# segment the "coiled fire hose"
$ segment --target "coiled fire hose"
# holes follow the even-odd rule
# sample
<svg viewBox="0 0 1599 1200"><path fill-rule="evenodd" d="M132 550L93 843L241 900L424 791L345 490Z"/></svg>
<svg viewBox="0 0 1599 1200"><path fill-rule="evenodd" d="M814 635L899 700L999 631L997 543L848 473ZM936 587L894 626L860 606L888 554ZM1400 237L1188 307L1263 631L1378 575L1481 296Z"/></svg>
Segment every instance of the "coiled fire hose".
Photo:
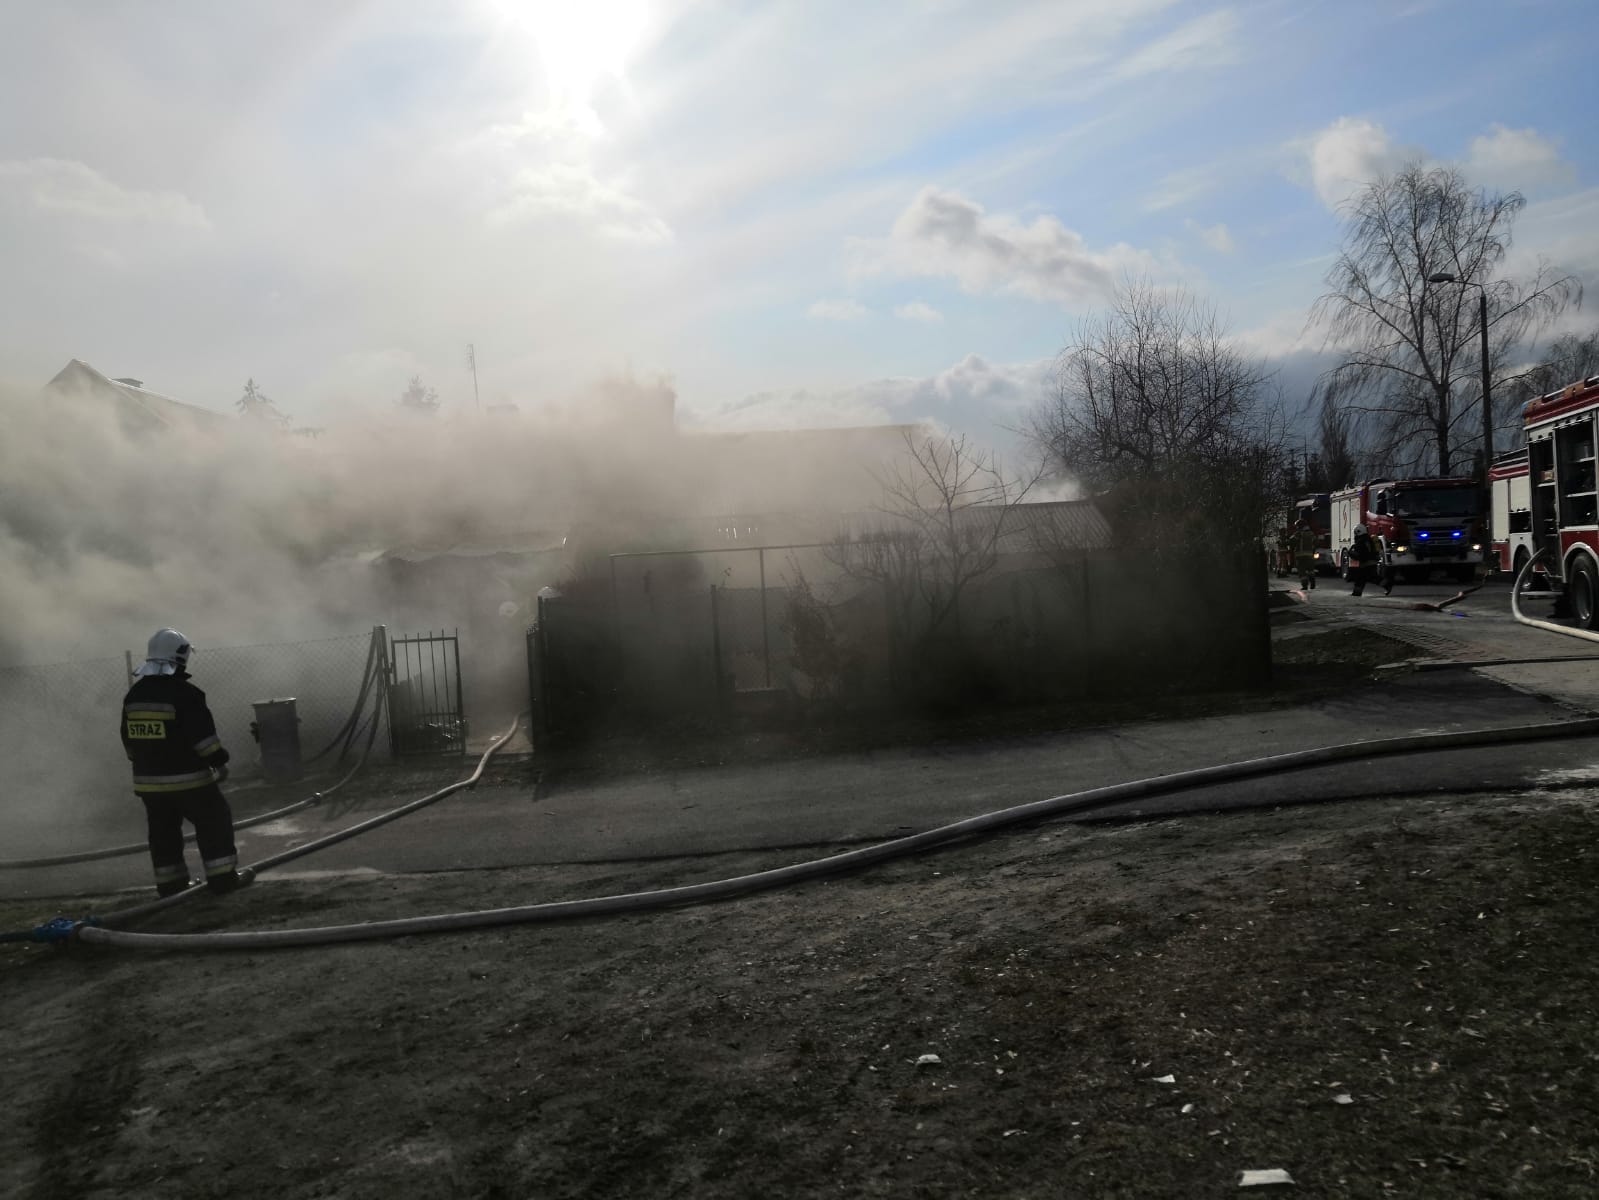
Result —
<svg viewBox="0 0 1599 1200"><path fill-rule="evenodd" d="M1444 749L1599 736L1599 718L1510 727L1414 735L1349 743L1196 769L1068 794L987 813L909 836L823 858L759 872L692 885L566 901L351 924L280 930L201 933L137 933L84 922L55 924L53 935L35 940L74 941L114 947L195 951L307 946L645 912L684 905L731 899L834 875L915 854L970 837L1041 820L1081 815L1154 795L1342 762ZM488 751L473 777L382 818L391 819L461 787L470 786L508 733ZM335 836L339 841L373 826L369 821ZM330 843L326 840L289 852L296 857ZM285 860L279 856L257 865L261 868Z"/></svg>
<svg viewBox="0 0 1599 1200"><path fill-rule="evenodd" d="M1550 547L1546 545L1531 556L1518 573L1512 586L1511 597L1512 616L1519 622L1532 627L1596 642L1599 642L1599 632L1571 627L1553 622L1527 617L1520 611L1519 598L1523 582L1530 572L1534 564L1549 553Z"/></svg>

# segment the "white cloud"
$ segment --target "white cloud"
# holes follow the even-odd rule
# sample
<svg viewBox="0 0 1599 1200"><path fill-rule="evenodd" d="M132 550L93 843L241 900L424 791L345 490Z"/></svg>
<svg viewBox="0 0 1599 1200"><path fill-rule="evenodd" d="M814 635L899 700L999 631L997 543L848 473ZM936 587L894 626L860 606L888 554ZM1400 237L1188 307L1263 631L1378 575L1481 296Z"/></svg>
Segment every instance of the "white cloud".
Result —
<svg viewBox="0 0 1599 1200"><path fill-rule="evenodd" d="M1365 119L1342 117L1311 137L1289 144L1308 169L1308 180L1302 174L1298 181L1309 184L1329 210L1337 212L1370 183L1413 162L1429 166L1445 161L1420 146L1397 143L1384 127ZM1470 142L1465 158L1455 162L1474 183L1493 188L1528 190L1568 184L1576 177L1572 166L1561 157L1558 142L1531 128L1513 129L1497 122Z"/></svg>
<svg viewBox="0 0 1599 1200"><path fill-rule="evenodd" d="M1098 250L1090 249L1084 238L1052 215L1038 216L1029 225L1005 214L988 214L980 205L960 195L929 186L897 217L887 240L857 243L857 269L866 274L882 272L908 276L955 278L969 292L1010 292L1070 306L1091 303L1111 294L1118 276L1125 272L1153 272L1158 264L1149 253L1121 243Z"/></svg>
<svg viewBox="0 0 1599 1200"><path fill-rule="evenodd" d="M669 242L674 235L666 222L646 205L618 187L600 181L586 163L556 162L519 171L512 182L510 196L492 214L496 221L508 223L545 216L572 217L600 234L620 240L653 243Z"/></svg>
<svg viewBox="0 0 1599 1200"><path fill-rule="evenodd" d="M1055 370L1054 358L1016 363L994 363L976 354L970 354L934 375L889 377L838 388L763 391L694 414L704 427L728 429L801 428L867 424L926 422L991 441L1012 441L1011 429L1020 424L1027 410L1049 393Z"/></svg>
<svg viewBox="0 0 1599 1200"><path fill-rule="evenodd" d="M1528 203L1517 222L1516 235L1504 264L1504 273L1508 275L1531 275L1537 271L1541 259L1550 264L1556 272L1569 272L1589 282L1599 278L1599 187L1592 187L1557 197ZM1592 310L1580 311L1580 322L1590 329L1593 325ZM1578 319L1578 310L1567 310L1574 320Z"/></svg>
<svg viewBox="0 0 1599 1200"><path fill-rule="evenodd" d="M897 306L894 311L895 316L903 320L930 323L938 323L943 321L943 314L924 302L920 300Z"/></svg>
<svg viewBox="0 0 1599 1200"><path fill-rule="evenodd" d="M807 310L807 316L813 319L844 322L859 320L868 315L868 309L855 299L822 299L811 304Z"/></svg>
<svg viewBox="0 0 1599 1200"><path fill-rule="evenodd" d="M1366 186L1381 176L1395 172L1407 162L1423 157L1421 150L1396 143L1383 127L1365 119L1341 117L1308 140L1305 147L1309 165L1311 186L1327 208L1337 212Z"/></svg>
<svg viewBox="0 0 1599 1200"><path fill-rule="evenodd" d="M1497 123L1490 125L1488 132L1472 139L1464 167L1474 181L1493 188L1529 190L1543 186L1570 183L1574 177L1573 167L1561 158L1557 142L1540 134L1532 128L1514 129Z"/></svg>
<svg viewBox="0 0 1599 1200"><path fill-rule="evenodd" d="M1224 222L1206 228L1190 218L1184 221L1185 228L1197 235L1204 244L1217 253L1230 254L1236 250L1236 243Z"/></svg>
<svg viewBox="0 0 1599 1200"><path fill-rule="evenodd" d="M932 377L929 387L933 395L951 405L978 402L991 409L1011 413L1024 409L1043 397L1046 381L1053 376L1054 358L1018 364L995 364L976 354L969 354L961 361Z"/></svg>
<svg viewBox="0 0 1599 1200"><path fill-rule="evenodd" d="M51 158L0 161L0 197L8 196L38 211L111 223L141 223L204 230L211 226L203 208L178 191L143 191L123 188L83 162Z"/></svg>
<svg viewBox="0 0 1599 1200"><path fill-rule="evenodd" d="M1199 68L1212 68L1237 62L1240 54L1235 37L1238 26L1237 14L1230 8L1221 8L1194 19L1153 41L1117 64L1113 73L1119 78L1127 79Z"/></svg>
<svg viewBox="0 0 1599 1200"><path fill-rule="evenodd" d="M1245 352L1275 359L1313 349L1321 339L1321 332L1310 324L1306 310L1285 310L1273 313L1258 325L1236 331L1230 335L1230 340Z"/></svg>
<svg viewBox="0 0 1599 1200"><path fill-rule="evenodd" d="M1152 191L1143 198L1142 205L1146 210L1158 211L1188 204L1216 190L1234 176L1217 163L1208 163L1202 166L1174 171L1161 178Z"/></svg>
<svg viewBox="0 0 1599 1200"><path fill-rule="evenodd" d="M1116 72L1129 39L1161 26L1176 0L1053 0L1047 3L1007 0L980 4L943 1L932 4L842 4L756 5L732 23L718 5L683 5L682 29L706 51L692 61L674 62L661 79L640 84L640 106L653 112L677 145L690 141L699 152L685 155L647 145L640 152L660 158L687 206L696 209L744 198L751 192L880 157L899 157L955 122L968 122L980 113L1006 114L1122 83ZM819 85L818 63L825 60L825 81Z"/></svg>

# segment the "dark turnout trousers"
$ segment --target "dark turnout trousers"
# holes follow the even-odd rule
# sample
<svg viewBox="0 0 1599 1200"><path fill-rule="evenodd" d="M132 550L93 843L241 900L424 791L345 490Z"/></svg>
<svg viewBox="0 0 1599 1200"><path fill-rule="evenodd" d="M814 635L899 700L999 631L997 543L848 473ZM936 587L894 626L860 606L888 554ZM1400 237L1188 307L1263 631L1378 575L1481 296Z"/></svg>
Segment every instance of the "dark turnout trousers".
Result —
<svg viewBox="0 0 1599 1200"><path fill-rule="evenodd" d="M183 890L189 879L189 870L185 859L183 826L185 821L193 825L208 885L215 891L228 890L237 883L237 859L231 811L225 796L217 785L211 784L199 788L141 796L147 812L149 846L158 892L164 895Z"/></svg>

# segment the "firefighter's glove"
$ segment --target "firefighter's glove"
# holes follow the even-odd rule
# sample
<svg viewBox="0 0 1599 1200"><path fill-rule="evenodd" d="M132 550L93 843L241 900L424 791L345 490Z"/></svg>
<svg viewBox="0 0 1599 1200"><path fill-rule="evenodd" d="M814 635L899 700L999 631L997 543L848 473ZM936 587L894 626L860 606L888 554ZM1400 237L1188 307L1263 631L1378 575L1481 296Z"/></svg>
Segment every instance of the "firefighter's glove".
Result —
<svg viewBox="0 0 1599 1200"><path fill-rule="evenodd" d="M224 763L213 767L214 777L214 782L219 785L226 781L229 776L229 770L227 765Z"/></svg>

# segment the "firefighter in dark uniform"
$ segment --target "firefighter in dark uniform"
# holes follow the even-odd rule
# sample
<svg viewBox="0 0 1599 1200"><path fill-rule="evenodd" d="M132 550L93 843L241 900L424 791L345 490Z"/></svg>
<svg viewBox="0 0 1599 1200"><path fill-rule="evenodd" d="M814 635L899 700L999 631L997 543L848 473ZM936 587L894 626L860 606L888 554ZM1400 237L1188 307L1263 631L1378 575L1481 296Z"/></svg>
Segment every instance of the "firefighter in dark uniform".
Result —
<svg viewBox="0 0 1599 1200"><path fill-rule="evenodd" d="M1317 547L1317 534L1306 519L1302 518L1297 524L1294 534L1293 544L1296 568L1301 580L1302 589L1307 590L1314 589L1316 584L1316 573L1315 554Z"/></svg>
<svg viewBox="0 0 1599 1200"><path fill-rule="evenodd" d="M1377 546L1364 525L1356 525L1348 556L1348 580L1352 585L1351 596L1362 596L1365 585L1375 576L1378 554Z"/></svg>
<svg viewBox="0 0 1599 1200"><path fill-rule="evenodd" d="M133 674L138 677L124 698L121 737L132 767L134 790L147 810L149 847L158 894L163 897L182 892L191 885L184 851L184 821L193 824L209 890L220 893L240 887L231 810L218 785L227 777L228 752L221 744L203 692L191 683L186 668L192 649L186 637L168 627L157 632L148 642L147 659Z"/></svg>

